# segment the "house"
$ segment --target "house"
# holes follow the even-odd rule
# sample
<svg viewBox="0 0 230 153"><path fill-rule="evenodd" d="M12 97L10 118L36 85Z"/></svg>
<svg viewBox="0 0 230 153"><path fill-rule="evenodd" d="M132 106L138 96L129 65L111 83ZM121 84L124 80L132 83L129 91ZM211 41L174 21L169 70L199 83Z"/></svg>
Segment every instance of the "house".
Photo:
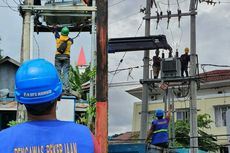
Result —
<svg viewBox="0 0 230 153"><path fill-rule="evenodd" d="M10 122L8 121L15 120L16 120L16 104L14 100L15 76L15 74L20 65L21 64L17 61L7 56L0 59L0 88L1 94L0 100L0 129L3 129L9 126L7 124ZM4 93L4 91L7 92L7 96L1 93Z"/></svg>
<svg viewBox="0 0 230 153"><path fill-rule="evenodd" d="M229 144L227 139L226 118L226 112L230 107L230 70L215 70L204 73L200 74L200 78L198 83L197 100L197 113L200 114L205 114L205 113L210 115L212 121L210 129L206 129L205 132L212 134L217 136L217 143L221 145L225 145ZM189 97L190 89L189 84L177 84L173 86L169 85L169 86L174 96L174 107L175 109L174 114L175 120L189 120L190 115L189 112L190 105L189 103L190 95ZM165 92L156 85L158 87L149 89L149 105L148 110L149 108L148 122L149 126L150 126L154 111L154 110L159 109L164 109L165 106L163 102L163 96ZM140 131L141 107L141 102L134 102L133 112L132 131ZM130 94L140 99L142 95L142 87L137 88L126 91Z"/></svg>
<svg viewBox="0 0 230 153"><path fill-rule="evenodd" d="M17 61L7 56L1 59L0 60L0 90L3 89L8 89L9 91L9 95L12 96L13 96L14 90L15 74L20 65L21 64Z"/></svg>

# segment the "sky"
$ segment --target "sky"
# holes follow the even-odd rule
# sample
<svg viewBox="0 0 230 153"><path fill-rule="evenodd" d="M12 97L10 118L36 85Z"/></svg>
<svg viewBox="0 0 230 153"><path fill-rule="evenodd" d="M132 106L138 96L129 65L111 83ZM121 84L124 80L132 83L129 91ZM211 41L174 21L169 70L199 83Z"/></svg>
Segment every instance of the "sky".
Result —
<svg viewBox="0 0 230 153"><path fill-rule="evenodd" d="M136 84L131 86L123 86L127 83L132 81L137 82L143 77L142 65L143 67L143 51L135 51L131 52L125 52L110 54L108 56L108 71L113 71L117 69L120 69L139 66L139 68L134 68L129 77L129 71L121 71L118 73L109 73L108 77L109 89L108 101L109 103L109 135L117 134L133 130L132 129L132 125L133 103L142 101L125 92L126 90L134 88L141 85ZM214 6L206 3L199 3L198 6L196 20L196 49L198 56L199 68L201 64L207 64L230 65L229 55L230 43L230 14L229 10L230 6L230 0L224 0ZM146 0L108 0L108 37L112 38L127 37L144 36L145 30L145 23L143 20L144 14L140 13L140 9L145 7ZM18 12L13 11L7 7L5 7L7 2L12 6L16 6L16 2L20 2L17 0L0 0L0 17L1 21L0 26L0 36L2 40L0 43L0 48L4 50L3 55L11 57L19 61L20 57L21 38L22 30L22 18ZM156 20L151 20L151 35L155 35L162 34L166 35L168 42L172 47L174 52L177 48L182 55L184 47L190 47L190 17L182 17L180 21L180 27L178 27L178 18L171 18L167 29L167 19L160 20L157 30L156 27ZM39 36L34 32L34 59L39 57L47 59L52 62L54 61L55 41L52 33L39 33ZM89 62L91 58L91 38L89 33L81 33L79 37L75 40L71 53L71 64L75 66L80 50L82 46L85 50L86 60ZM158 8L153 7L151 10L151 14L155 16L157 10L166 14L168 9L175 13L179 7L183 12L188 12L190 0L170 0L170 4L168 7L168 0L156 0ZM221 69L223 68L207 67L207 70L217 69ZM150 50L150 58L154 55L154 51ZM74 37L77 33L70 33L70 37ZM117 83L122 82L122 86L117 85ZM163 51L167 54L167 51ZM124 60L120 62L122 58Z"/></svg>

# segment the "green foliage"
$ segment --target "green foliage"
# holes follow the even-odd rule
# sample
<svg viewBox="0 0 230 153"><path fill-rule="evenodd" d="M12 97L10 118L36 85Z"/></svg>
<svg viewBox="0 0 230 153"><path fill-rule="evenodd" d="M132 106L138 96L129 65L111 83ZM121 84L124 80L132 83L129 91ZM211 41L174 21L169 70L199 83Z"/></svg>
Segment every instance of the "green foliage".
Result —
<svg viewBox="0 0 230 153"><path fill-rule="evenodd" d="M198 126L200 128L206 129L210 129L211 128L210 123L214 122L211 120L211 116L208 114L201 114L197 116Z"/></svg>
<svg viewBox="0 0 230 153"><path fill-rule="evenodd" d="M86 113L87 111L87 114L93 118L97 117L96 116L96 98L95 97L91 97L89 101L89 108L88 106Z"/></svg>
<svg viewBox="0 0 230 153"><path fill-rule="evenodd" d="M14 120L12 120L8 122L10 123L6 124L11 127L24 122L26 121L19 122Z"/></svg>
<svg viewBox="0 0 230 153"><path fill-rule="evenodd" d="M95 129L94 124L95 124L96 110L96 98L92 97L91 97L89 101L89 105L87 109L86 110L85 114L81 114L81 115L77 121L77 123L81 124L88 125L88 127L91 129L92 133Z"/></svg>
<svg viewBox="0 0 230 153"><path fill-rule="evenodd" d="M80 74L79 69L76 65L76 67L71 66L70 69L70 74L69 72L70 77L69 81L70 83L71 89L75 91L76 91L82 95L83 93L82 88L81 86L88 81L93 77L95 77L96 73L96 68L94 68L91 72L90 67L90 66L87 67L83 73L81 73Z"/></svg>
<svg viewBox="0 0 230 153"><path fill-rule="evenodd" d="M91 72L90 67L90 66L87 67L83 73L81 73L80 74L79 69L76 65L76 67L72 67L71 65L70 70L70 80L71 89L80 93L81 97L86 97L86 95L84 95L82 88L82 84L83 84L89 81L90 79L95 77L96 75L96 68L94 68ZM92 131L94 131L94 127L96 112L96 99L93 97L92 97L87 101L89 102L89 106L86 110L86 113L81 115L78 121L77 122L81 124L88 125Z"/></svg>
<svg viewBox="0 0 230 153"><path fill-rule="evenodd" d="M96 74L96 67L94 67L92 71L89 72L88 76L91 78L95 78Z"/></svg>
<svg viewBox="0 0 230 153"><path fill-rule="evenodd" d="M199 135L198 139L199 149L206 151L212 151L214 152L218 150L219 148L218 144L215 143L216 140L212 134L208 134L202 130L211 128L210 125L210 123L214 122L210 119L210 115L208 114L200 114L202 115L198 115L197 119L198 123L198 135ZM189 134L190 130L189 123L186 121L177 121L175 125L175 129L176 133L175 134L176 138L176 142L177 146L181 146L185 147L189 146L190 142Z"/></svg>
<svg viewBox="0 0 230 153"><path fill-rule="evenodd" d="M81 114L78 120L77 121L78 125L79 124L87 125L88 122L86 114Z"/></svg>

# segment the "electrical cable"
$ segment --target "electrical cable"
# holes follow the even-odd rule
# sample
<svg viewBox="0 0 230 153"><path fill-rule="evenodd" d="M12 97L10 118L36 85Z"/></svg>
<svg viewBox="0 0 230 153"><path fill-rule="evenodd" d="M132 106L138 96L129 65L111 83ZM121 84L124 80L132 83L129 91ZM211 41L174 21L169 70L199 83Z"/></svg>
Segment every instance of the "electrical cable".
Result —
<svg viewBox="0 0 230 153"><path fill-rule="evenodd" d="M120 0L120 1L109 6L107 7L112 7L121 3L127 0Z"/></svg>
<svg viewBox="0 0 230 153"><path fill-rule="evenodd" d="M128 70L135 68L140 68L144 66L135 66L133 67L125 68L121 69L117 69L112 71L107 72L110 73L112 73L117 71L118 72Z"/></svg>
<svg viewBox="0 0 230 153"><path fill-rule="evenodd" d="M15 12L20 12L17 10L13 8L18 8L15 6L10 6L7 1L8 0L4 1L6 0L1 0L7 5L6 8L7 7L11 10ZM2 6L4 7L6 6Z"/></svg>
<svg viewBox="0 0 230 153"><path fill-rule="evenodd" d="M187 1L188 0L183 0L181 1L176 3L170 3L170 5L178 5L178 3L180 4ZM168 5L168 3L165 3L160 1L158 2L164 5Z"/></svg>
<svg viewBox="0 0 230 153"><path fill-rule="evenodd" d="M128 18L139 14L141 12L139 11L137 12L135 12L124 17L117 20L113 22L109 23L109 25L116 23Z"/></svg>
<svg viewBox="0 0 230 153"><path fill-rule="evenodd" d="M16 0L13 0L14 3L18 5L21 3L16 2Z"/></svg>
<svg viewBox="0 0 230 153"><path fill-rule="evenodd" d="M135 34L135 38L137 35L137 34L142 26L143 24L144 19L143 18Z"/></svg>
<svg viewBox="0 0 230 153"><path fill-rule="evenodd" d="M114 74L113 74L112 78L110 82L111 85L112 82L114 77L117 73L116 70L117 71L123 61L124 58L127 52L125 52L121 59L120 60L120 61L116 69ZM142 19L142 21L138 27L137 31L135 35L135 38L137 34L143 24L144 19L143 21Z"/></svg>
<svg viewBox="0 0 230 153"><path fill-rule="evenodd" d="M116 69L114 74L113 75L111 80L109 84L111 84L115 75L116 75L118 69L123 61L124 58L127 52L126 51L120 60L118 65Z"/></svg>
<svg viewBox="0 0 230 153"><path fill-rule="evenodd" d="M178 9L180 9L179 1L177 0L176 0Z"/></svg>
<svg viewBox="0 0 230 153"><path fill-rule="evenodd" d="M38 55L38 59L40 56L40 48L37 40L34 34L33 36L37 47Z"/></svg>

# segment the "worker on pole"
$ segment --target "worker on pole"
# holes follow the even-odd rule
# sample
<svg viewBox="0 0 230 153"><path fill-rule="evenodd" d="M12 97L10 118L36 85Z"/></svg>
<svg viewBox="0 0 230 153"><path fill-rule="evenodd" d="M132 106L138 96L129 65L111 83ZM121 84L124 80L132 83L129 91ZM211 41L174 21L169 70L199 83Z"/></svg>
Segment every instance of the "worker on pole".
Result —
<svg viewBox="0 0 230 153"><path fill-rule="evenodd" d="M43 59L36 59L34 60L30 60L23 63L18 70L16 74L15 85L15 97L18 102L25 105L27 111L28 117L28 121L6 129L0 132L0 153L6 153L33 152L59 152L84 153L100 153L94 137L91 132L87 127L73 122L57 120L56 115L57 101L61 98L62 88L62 84L58 75L57 71L53 65L49 62Z"/></svg>
<svg viewBox="0 0 230 153"><path fill-rule="evenodd" d="M188 76L188 63L190 60L190 56L188 55L189 51L189 48L186 47L184 50L185 53L181 55L180 59L181 63L181 77L184 77L184 71L186 75L187 78Z"/></svg>
<svg viewBox="0 0 230 153"><path fill-rule="evenodd" d="M154 79L157 79L159 75L161 64L161 58L159 56L159 50L158 48L155 52L155 57L154 55L152 61L153 59L153 66L152 64L153 71Z"/></svg>
<svg viewBox="0 0 230 153"><path fill-rule="evenodd" d="M63 71L63 94L68 95L70 95L69 75L70 63L70 50L71 46L73 43L73 39L72 39L68 37L69 31L68 27L63 27L61 30L61 34L60 36L57 30L56 26L54 26L54 31L53 31L55 36L56 42L56 48L57 48L55 56L55 66L58 72L60 77L62 76L62 69Z"/></svg>
<svg viewBox="0 0 230 153"><path fill-rule="evenodd" d="M151 144L156 146L164 148L168 148L168 141L169 143L168 136L168 127L170 119L171 108L171 104L165 118L163 118L164 116L164 111L160 109L156 110L155 117L156 115L157 119L152 121L152 124L150 129L149 130L147 137L145 141L147 143L150 138L151 137L152 137Z"/></svg>

